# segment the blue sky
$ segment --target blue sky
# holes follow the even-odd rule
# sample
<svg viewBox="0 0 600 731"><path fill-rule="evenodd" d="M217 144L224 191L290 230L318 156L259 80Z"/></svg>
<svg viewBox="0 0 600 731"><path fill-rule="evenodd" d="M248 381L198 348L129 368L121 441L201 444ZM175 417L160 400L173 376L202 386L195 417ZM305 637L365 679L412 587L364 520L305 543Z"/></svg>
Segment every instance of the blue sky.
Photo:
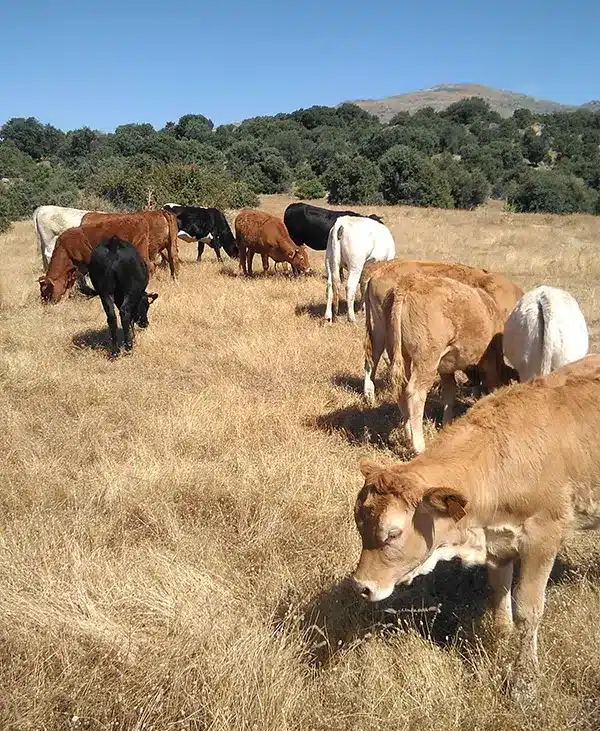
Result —
<svg viewBox="0 0 600 731"><path fill-rule="evenodd" d="M87 125L107 132L126 122L150 122L158 127L187 113L203 113L218 124L319 104L334 104L347 99L376 98L446 83L475 82L575 105L600 96L600 4L599 0L506 0L493 3L482 0L373 0L369 2L327 0L292 3L240 0L178 1L171 4L154 0L3 0L0 29L0 123L13 116L32 116L66 130Z"/></svg>

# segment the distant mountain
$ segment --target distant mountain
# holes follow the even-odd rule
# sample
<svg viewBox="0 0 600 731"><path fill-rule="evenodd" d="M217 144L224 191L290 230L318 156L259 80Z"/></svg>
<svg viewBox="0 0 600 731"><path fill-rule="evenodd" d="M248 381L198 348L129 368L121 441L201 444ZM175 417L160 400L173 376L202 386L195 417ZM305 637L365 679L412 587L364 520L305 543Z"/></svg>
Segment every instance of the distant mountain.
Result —
<svg viewBox="0 0 600 731"><path fill-rule="evenodd" d="M383 121L387 122L397 113L401 111L413 112L428 106L438 111L461 99L476 96L485 99L493 110L508 118L518 108L526 108L537 113L574 110L576 106L566 105L547 100L542 100L523 94L475 84L444 84L429 89L421 90L375 100L358 100L353 102L365 110L377 116ZM582 106L587 108L600 109L600 100L594 100Z"/></svg>
<svg viewBox="0 0 600 731"><path fill-rule="evenodd" d="M597 100L592 100L587 102L582 105L582 108L587 109L589 109L596 112L600 111L600 100L596 99Z"/></svg>

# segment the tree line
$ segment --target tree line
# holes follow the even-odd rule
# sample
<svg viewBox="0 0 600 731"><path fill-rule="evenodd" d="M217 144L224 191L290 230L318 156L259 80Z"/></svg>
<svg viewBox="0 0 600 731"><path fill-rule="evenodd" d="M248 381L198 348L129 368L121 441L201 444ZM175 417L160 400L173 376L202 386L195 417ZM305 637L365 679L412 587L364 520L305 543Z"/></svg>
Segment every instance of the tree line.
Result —
<svg viewBox="0 0 600 731"><path fill-rule="evenodd" d="M510 118L503 118L483 100L475 97L456 102L440 113L426 107L411 115L403 111L385 123L350 102L334 107L316 106L286 114L251 118L237 125L215 126L205 115L186 115L158 130L148 123L121 125L112 133L103 133L86 127L66 132L32 118L12 118L0 128L0 227L29 214L40 204L131 209L173 202L230 209L257 205L259 193L293 193L304 200L325 197L332 204L397 204L473 209L491 197L505 200L512 210L525 212L600 213L600 113L586 110L539 115L518 108Z"/></svg>

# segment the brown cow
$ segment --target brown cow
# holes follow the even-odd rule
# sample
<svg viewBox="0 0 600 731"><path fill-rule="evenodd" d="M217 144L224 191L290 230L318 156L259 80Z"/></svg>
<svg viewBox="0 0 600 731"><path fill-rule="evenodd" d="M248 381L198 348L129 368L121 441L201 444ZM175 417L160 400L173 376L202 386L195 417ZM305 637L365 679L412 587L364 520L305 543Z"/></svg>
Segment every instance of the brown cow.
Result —
<svg viewBox="0 0 600 731"><path fill-rule="evenodd" d="M290 237L283 221L279 218L263 211L252 209L244 209L238 215L235 220L236 239L239 251L240 265L245 275L250 276L252 272L252 261L256 253L261 255L264 273L268 272L270 258L277 262L288 262L291 266L295 273L302 272L306 273L310 272L308 255L305 247L296 245Z"/></svg>
<svg viewBox="0 0 600 731"><path fill-rule="evenodd" d="M147 219L133 215L105 218L101 222L68 229L59 235L46 274L39 279L42 301L55 303L59 301L65 292L77 279L82 274L86 274L92 250L102 241L114 235L133 244L145 260L150 272L154 269L149 256L149 227Z"/></svg>
<svg viewBox="0 0 600 731"><path fill-rule="evenodd" d="M99 212L90 212L84 215L81 225L96 223L114 219L116 224L124 216L128 217L133 216L142 218L148 222L149 230L149 259L153 263L159 253L163 258L166 252L166 258L168 262L172 278L177 279L180 266L178 252L178 232L177 219L175 215L167 211L159 211L141 211L125 214L119 214Z"/></svg>
<svg viewBox="0 0 600 731"><path fill-rule="evenodd" d="M493 599L494 624L499 631L513 631L511 591L514 559L520 559L520 574L515 596L514 611L520 642L514 695L528 689L527 680L537 664L537 634L544 607L545 589L558 548L571 528L597 528L600 524L600 441L596 438L600 428L600 356L590 356L545 376L501 390L479 401L469 412L441 432L427 450L407 463L384 466L366 460L359 465L366 480L355 504L355 521L362 540L362 552L353 578L356 589L367 601L379 601L391 595L396 584L409 584L417 576L431 572L438 561L459 557L468 564L487 564Z"/></svg>
<svg viewBox="0 0 600 731"><path fill-rule="evenodd" d="M487 383L494 388L505 381L498 335L503 329L504 313L499 312L494 300L484 291L445 277L424 276L420 274L407 274L399 280L396 287L381 301L372 280L367 287L366 303L367 335L365 339L365 396L371 400L375 399L372 375L385 348L390 359L392 385L397 395L407 438L418 453L425 448L423 433L423 416L426 397L436 378L440 373L444 425L452 420L456 391L455 372L475 367L485 373Z"/></svg>
<svg viewBox="0 0 600 731"><path fill-rule="evenodd" d="M371 286L371 315L366 315L365 360L365 370L364 393L367 401L374 404L374 378L378 363L383 351L383 343L373 344L373 329L382 329L382 305L387 295L406 274L418 273L424 275L446 277L483 290L492 298L496 305L499 315L505 320L523 293L522 289L502 274L460 264L442 262L395 259L387 262L368 262L365 266L361 280L361 295L365 301L367 287ZM478 386L481 381L481 374L477 368L470 368L468 374ZM518 374L510 369L506 370L501 382L507 382L510 376L518 380ZM500 359L499 368L502 364L501 349L501 336L495 340L495 348Z"/></svg>

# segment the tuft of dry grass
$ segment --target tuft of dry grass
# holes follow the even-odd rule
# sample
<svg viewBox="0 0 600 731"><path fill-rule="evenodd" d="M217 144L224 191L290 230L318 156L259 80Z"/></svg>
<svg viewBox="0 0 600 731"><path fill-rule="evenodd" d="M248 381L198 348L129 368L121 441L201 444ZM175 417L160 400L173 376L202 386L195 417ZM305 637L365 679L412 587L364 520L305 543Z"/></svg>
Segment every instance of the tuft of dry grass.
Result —
<svg viewBox="0 0 600 731"><path fill-rule="evenodd" d="M381 730L390 729L489 730L597 728L600 721L600 645L597 547L593 538L570 540L555 568L542 633L542 680L539 705L524 713L509 706L502 691L502 678L487 641L485 573L448 563L376 608L362 604L344 581L359 555L351 508L361 483L359 458L399 459L404 452L395 430L398 414L383 380L379 386L381 406L370 410L360 399L363 324L353 327L341 319L332 327L322 327L326 283L321 275L297 280L281 275L243 279L233 261L220 268L210 250L198 266L193 245L180 244L184 262L179 286L160 273L152 284L160 296L150 311L150 328L138 334L133 354L110 363L105 318L99 302L76 296L53 307L41 307L36 280L40 269L32 225L24 221L0 239L3 266L0 279L0 729L142 729ZM544 282L569 289L581 304L597 344L600 218L511 215L493 206L476 213L377 207L394 233L398 256L459 261L504 272L526 288ZM263 200L263 208L280 215L290 200L276 195ZM319 273L323 255L311 255Z"/></svg>

